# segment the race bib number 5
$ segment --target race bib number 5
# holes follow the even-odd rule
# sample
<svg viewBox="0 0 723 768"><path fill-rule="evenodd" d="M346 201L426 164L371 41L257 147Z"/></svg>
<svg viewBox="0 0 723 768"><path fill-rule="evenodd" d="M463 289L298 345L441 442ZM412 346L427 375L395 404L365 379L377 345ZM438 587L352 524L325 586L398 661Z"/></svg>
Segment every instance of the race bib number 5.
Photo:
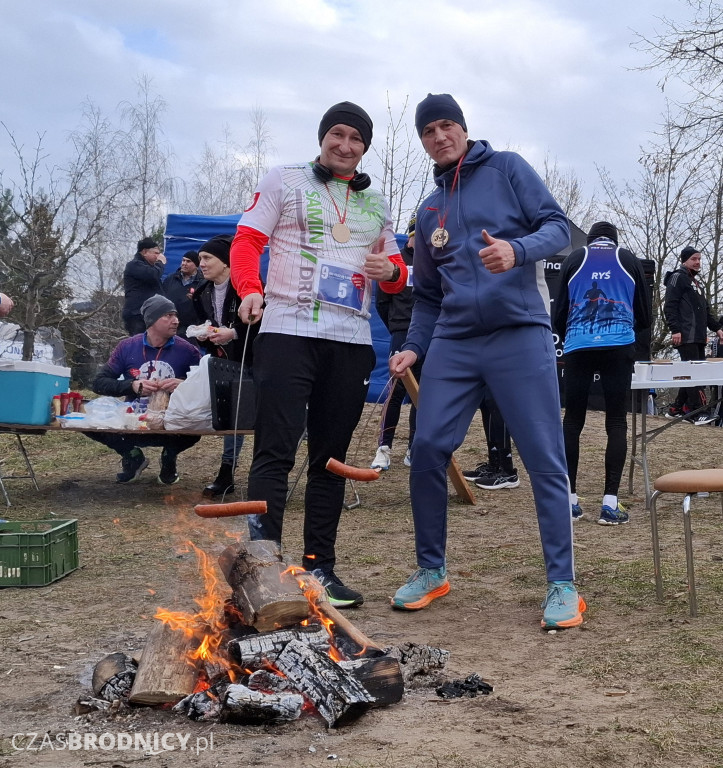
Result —
<svg viewBox="0 0 723 768"><path fill-rule="evenodd" d="M317 265L316 297L318 301L344 307L358 313L362 312L366 289L366 279L363 274L346 265L334 262L321 260Z"/></svg>

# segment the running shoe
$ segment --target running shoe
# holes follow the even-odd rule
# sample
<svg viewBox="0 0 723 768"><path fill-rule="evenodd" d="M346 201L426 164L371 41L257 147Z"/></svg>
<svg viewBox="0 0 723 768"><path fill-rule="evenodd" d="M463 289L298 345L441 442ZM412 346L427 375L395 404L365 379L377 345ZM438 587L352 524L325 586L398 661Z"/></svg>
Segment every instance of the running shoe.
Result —
<svg viewBox="0 0 723 768"><path fill-rule="evenodd" d="M354 607L362 605L364 601L363 596L359 593L343 584L340 578L332 571L325 573L320 569L316 569L311 572L322 585L325 589L328 600L333 607L342 609Z"/></svg>
<svg viewBox="0 0 723 768"><path fill-rule="evenodd" d="M412 449L408 448L405 455L403 462L404 466L409 467L411 467L411 450Z"/></svg>
<svg viewBox="0 0 723 768"><path fill-rule="evenodd" d="M494 468L490 463L486 462L478 465L473 469L462 472L464 478L470 482L474 482L479 478L485 475L496 473L499 471L499 468Z"/></svg>
<svg viewBox="0 0 723 768"><path fill-rule="evenodd" d="M544 629L559 629L579 626L583 621L582 613L586 610L586 603L579 595L572 581L553 581L548 583L547 595L541 606L544 610L541 625Z"/></svg>
<svg viewBox="0 0 723 768"><path fill-rule="evenodd" d="M419 610L429 605L435 599L449 593L450 587L446 574L446 567L429 569L419 567L403 586L398 589L391 601L392 607L404 610Z"/></svg>
<svg viewBox="0 0 723 768"><path fill-rule="evenodd" d="M122 472L116 474L117 483L125 484L135 482L138 478L143 470L149 465L149 461L145 457L142 451L138 448L134 448L122 455L121 459L122 467Z"/></svg>
<svg viewBox="0 0 723 768"><path fill-rule="evenodd" d="M575 504L572 504L571 513L572 511L572 517L573 521L581 519L583 516L583 511L580 504L579 503Z"/></svg>
<svg viewBox="0 0 723 768"><path fill-rule="evenodd" d="M165 448L163 448L161 456L161 463L160 472L157 479L159 483L166 485L171 485L177 483L180 479L177 473L176 462L176 455L171 453Z"/></svg>
<svg viewBox="0 0 723 768"><path fill-rule="evenodd" d="M624 524L629 522L629 516L627 512L622 509L619 505L614 509L604 504L601 509L600 516L597 522L601 525L615 525Z"/></svg>
<svg viewBox="0 0 723 768"><path fill-rule="evenodd" d="M371 465L370 465L372 469L388 470L390 468L391 458L390 456L391 452L391 447L382 444L378 449Z"/></svg>
<svg viewBox="0 0 723 768"><path fill-rule="evenodd" d="M715 421L716 417L710 414L704 414L706 413L690 418L689 420L693 425L700 426L709 424Z"/></svg>
<svg viewBox="0 0 723 768"><path fill-rule="evenodd" d="M502 469L493 474L491 473L482 476L474 482L476 486L487 490L508 489L516 488L520 485L518 475L515 471L509 474Z"/></svg>

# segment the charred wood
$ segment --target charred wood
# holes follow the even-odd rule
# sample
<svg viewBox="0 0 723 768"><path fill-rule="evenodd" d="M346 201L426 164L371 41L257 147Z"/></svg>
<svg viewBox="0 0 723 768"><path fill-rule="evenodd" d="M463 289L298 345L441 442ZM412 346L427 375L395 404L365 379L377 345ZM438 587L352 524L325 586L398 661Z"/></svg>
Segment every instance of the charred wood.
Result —
<svg viewBox="0 0 723 768"><path fill-rule="evenodd" d="M218 683L208 689L191 694L180 701L173 707L173 711L186 714L192 721L208 721L218 719L222 712L223 706L222 701L229 684L228 680Z"/></svg>
<svg viewBox="0 0 723 768"><path fill-rule="evenodd" d="M240 684L232 684L227 687L223 702L223 721L245 724L258 724L277 721L291 721L296 719L300 716L304 702L303 696L298 693L289 692L269 694L254 690Z"/></svg>
<svg viewBox="0 0 723 768"><path fill-rule="evenodd" d="M406 643L386 650L387 655L399 660L404 684L409 685L415 677L426 675L433 671L442 669L450 658L450 652L440 648L412 643Z"/></svg>
<svg viewBox="0 0 723 768"><path fill-rule="evenodd" d="M230 657L241 666L251 668L262 666L268 662L274 662L290 641L295 640L323 652L328 652L330 639L327 631L318 625L311 625L307 628L301 628L290 630L278 630L274 632L262 633L232 640L228 643L227 648Z"/></svg>
<svg viewBox="0 0 723 768"><path fill-rule="evenodd" d="M254 672L249 676L248 683L248 687L253 690L277 693L289 690L291 686L289 680L269 670L263 669Z"/></svg>
<svg viewBox="0 0 723 768"><path fill-rule="evenodd" d="M399 702L402 698L404 693L404 682L399 662L396 658L388 656L373 657L339 662L339 666L352 674L374 699L372 706L376 707L383 706Z"/></svg>
<svg viewBox="0 0 723 768"><path fill-rule="evenodd" d="M292 686L310 699L321 715L331 727L354 718L370 707L373 698L351 673L341 667L324 654L296 640L291 640L275 661L275 666L288 678Z"/></svg>
<svg viewBox="0 0 723 768"><path fill-rule="evenodd" d="M109 702L121 699L127 699L133 685L137 671L137 666L130 657L123 653L117 652L104 657L94 668L92 679L92 688L95 695Z"/></svg>

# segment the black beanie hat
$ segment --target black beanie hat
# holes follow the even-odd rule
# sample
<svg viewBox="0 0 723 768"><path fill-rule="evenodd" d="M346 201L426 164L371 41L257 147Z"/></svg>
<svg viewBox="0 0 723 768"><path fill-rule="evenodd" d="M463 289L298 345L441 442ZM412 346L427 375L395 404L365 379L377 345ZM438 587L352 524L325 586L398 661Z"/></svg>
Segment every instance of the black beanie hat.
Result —
<svg viewBox="0 0 723 768"><path fill-rule="evenodd" d="M146 300L141 306L141 312L147 329L151 327L157 320L166 314L173 312L177 313L174 303L166 297L159 294L155 294Z"/></svg>
<svg viewBox="0 0 723 768"><path fill-rule="evenodd" d="M138 241L137 246L137 251L140 252L144 250L159 247L156 241L149 237L147 237Z"/></svg>
<svg viewBox="0 0 723 768"><path fill-rule="evenodd" d="M610 239L617 245L618 243L618 232L616 227L611 223L604 221L593 223L587 236L587 243L588 245L598 238L603 237Z"/></svg>
<svg viewBox="0 0 723 768"><path fill-rule="evenodd" d="M199 252L206 252L216 257L228 266L230 263L230 250L233 238L231 235L219 235L215 236L199 247Z"/></svg>
<svg viewBox="0 0 723 768"><path fill-rule="evenodd" d="M415 124L418 134L421 138L424 127L435 120L448 119L459 124L466 133L467 128L463 113L460 107L454 98L448 94L430 94L417 105L415 116Z"/></svg>
<svg viewBox="0 0 723 768"><path fill-rule="evenodd" d="M191 261L198 267L199 265L199 256L197 251L190 250L184 253L183 257Z"/></svg>
<svg viewBox="0 0 723 768"><path fill-rule="evenodd" d="M696 248L691 246L687 246L681 251L680 255L680 259L681 263L684 263L693 255L701 252Z"/></svg>
<svg viewBox="0 0 723 768"><path fill-rule="evenodd" d="M368 150L372 141L373 125L371 118L362 108L355 104L347 101L336 104L329 108L322 118L319 126L318 137L320 146L326 133L335 125L342 124L355 128L359 133L365 146L364 153Z"/></svg>

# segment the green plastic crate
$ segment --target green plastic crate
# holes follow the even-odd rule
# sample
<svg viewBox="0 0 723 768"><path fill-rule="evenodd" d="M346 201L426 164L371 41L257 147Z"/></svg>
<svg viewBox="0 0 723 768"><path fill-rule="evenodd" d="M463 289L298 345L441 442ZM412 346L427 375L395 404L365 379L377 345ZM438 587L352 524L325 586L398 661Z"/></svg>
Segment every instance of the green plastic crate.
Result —
<svg viewBox="0 0 723 768"><path fill-rule="evenodd" d="M57 580L78 568L77 520L45 520L21 522L0 522L0 587L21 586L43 586Z"/></svg>

